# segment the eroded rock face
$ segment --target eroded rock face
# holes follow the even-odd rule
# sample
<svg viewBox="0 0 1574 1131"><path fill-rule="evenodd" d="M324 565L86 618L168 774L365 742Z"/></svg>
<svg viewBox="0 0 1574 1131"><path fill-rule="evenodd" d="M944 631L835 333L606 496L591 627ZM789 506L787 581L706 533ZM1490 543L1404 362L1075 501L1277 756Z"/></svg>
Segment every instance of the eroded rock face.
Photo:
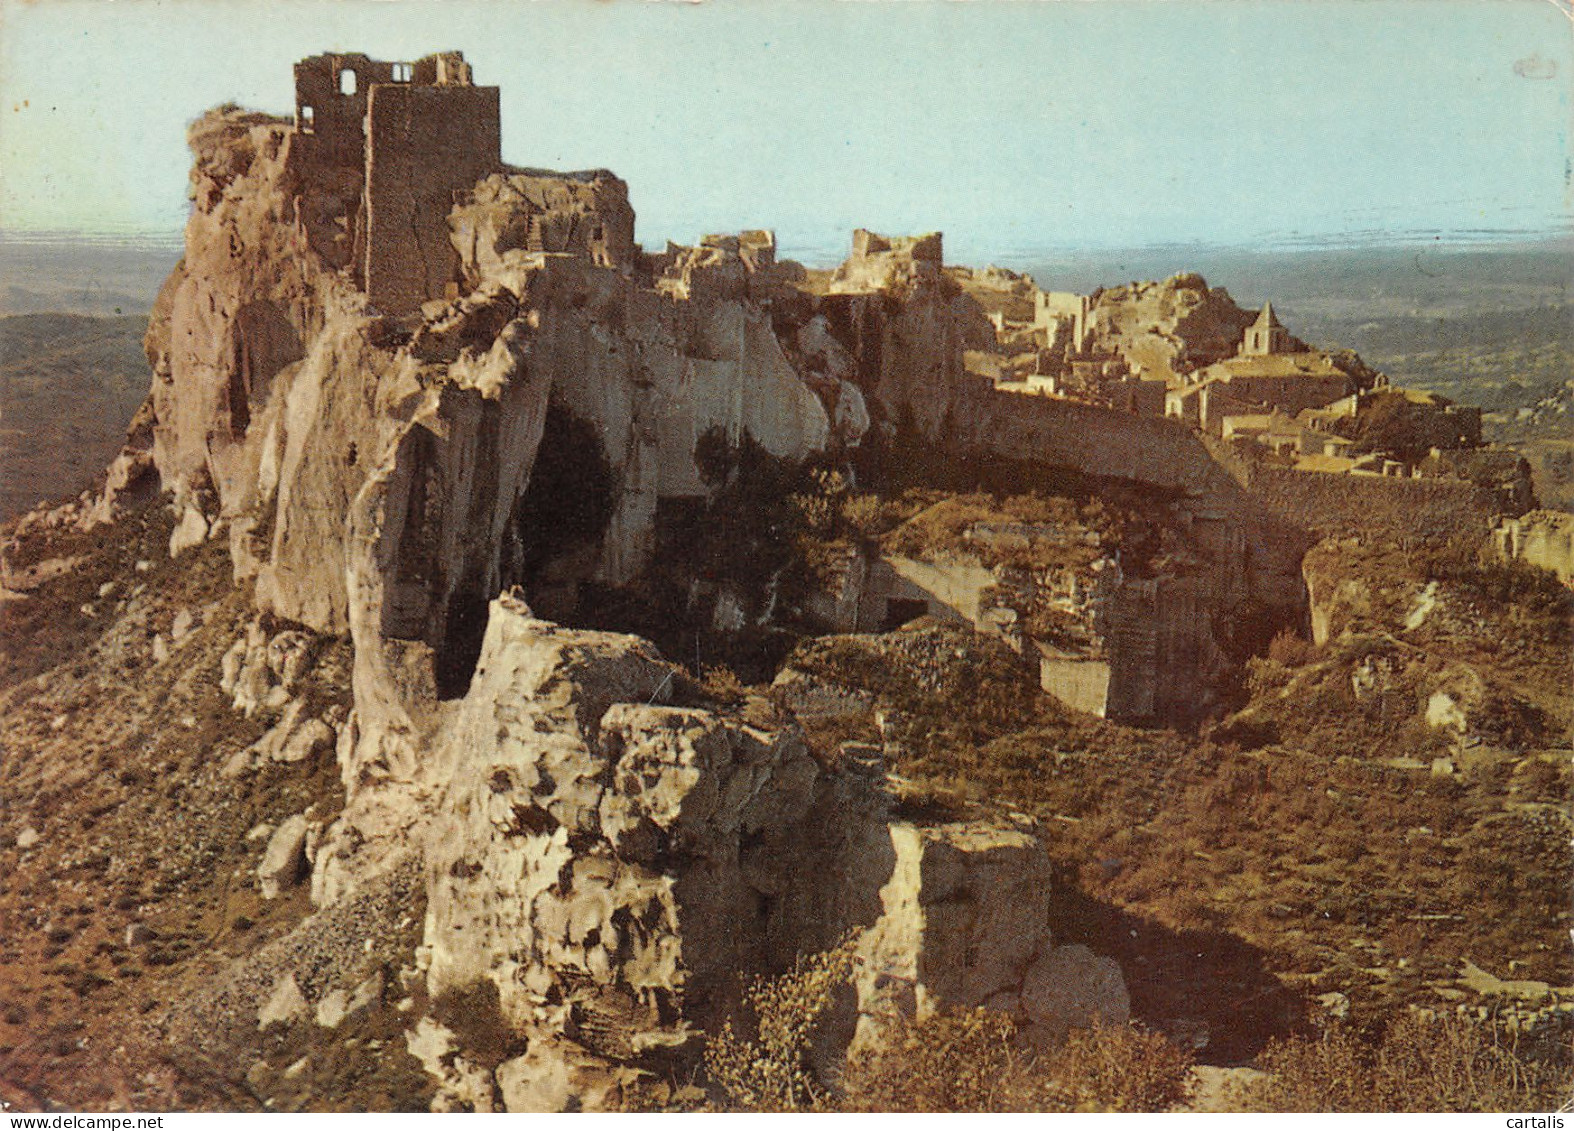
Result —
<svg viewBox="0 0 1574 1131"><path fill-rule="evenodd" d="M836 442L855 442L869 422L855 391L817 390L800 377L759 303L781 273L767 240L707 248L705 262L680 265L695 294L678 302L636 279L627 188L611 174L500 173L482 180L450 216L462 293L404 318L386 318L368 305L349 260L323 254L322 216L353 214L354 184L293 153L302 136L281 119L217 110L192 127L194 202L184 259L163 290L146 338L153 368L152 461L183 514L181 546L227 528L238 579L253 579L258 609L276 618L355 640L355 713L339 738L349 802L313 885L320 899L347 890L362 855L373 869L389 843L416 827L437 783L426 760L443 702L463 694L485 630L487 601L560 559L573 583L627 584L653 554L658 500L707 494L698 453L709 437L734 447L750 440L778 459L798 461ZM564 498L526 497L543 441L595 474L594 505L563 520ZM233 661L245 700L279 693L243 654ZM732 289L718 282L735 265L748 285Z"/></svg>
<svg viewBox="0 0 1574 1131"><path fill-rule="evenodd" d="M281 120L223 110L198 121L187 254L162 293L149 329L152 462L182 513L182 545L227 532L238 578L252 581L260 618L224 659L224 689L239 710L284 712L247 760L308 758L333 743L347 799L332 825L280 828L259 881L276 893L310 863L313 901L336 906L425 846L425 975L431 995L491 983L506 1023L529 1038L528 1051L490 1075L453 1051L432 1024L411 1036L444 1079L446 1102L481 1107L611 1106L648 1067L694 1057L699 1033L734 1014L747 975L774 972L862 927L872 971L837 1029L841 1041L894 1007L991 1004L1051 1034L1088 1015L1124 1016L1118 971L1072 948L1056 948L1047 929L1047 858L1030 833L1010 829L894 824L878 756L829 769L811 757L795 725L675 703L679 672L638 638L569 629L535 616L520 594L630 584L655 552L659 503L701 500L717 490L704 453L751 444L785 465L854 445L904 419L933 441L1014 457L1101 461L1093 474L1126 475L1212 500L1220 482L1192 463L1175 469L1103 417L1117 443L1102 443L1077 418L1021 422L963 373L962 350L993 334L979 306L942 276L938 238L864 242L862 261L822 297L789 286L802 270L776 261L769 233L744 233L646 257L634 244L626 186L609 174L495 173L464 194L447 218L458 270L447 297L395 318L371 308L329 220L354 214L358 183L295 154L300 135ZM313 717L292 695L322 635L352 639L354 710Z"/></svg>
<svg viewBox="0 0 1574 1131"><path fill-rule="evenodd" d="M600 1055L620 1058L688 1043L697 1030L728 1015L738 991L740 971L761 970L815 937L814 921L781 912L811 880L833 919L838 915L837 876L855 862L835 859L805 833L812 815L857 814L823 774L794 731L765 732L705 710L668 706L677 673L637 637L569 630L534 619L521 603L507 595L495 603L475 681L437 747L452 784L428 840L430 991L467 988L484 979L496 983L505 1019L521 1028L560 1038L572 1034ZM829 875L814 865L823 854Z"/></svg>
<svg viewBox="0 0 1574 1131"><path fill-rule="evenodd" d="M858 978L859 1041L869 1041L893 1012L922 1017L942 1007L969 1008L984 1006L1012 1014L1027 1033L1038 1039L1053 1039L1092 1020L1122 1024L1129 1015L1129 1001L1118 965L1079 946L1055 946L1048 925L1052 899L1050 862L1043 844L1021 829L974 823L956 823L927 827L897 822L888 829L895 855L890 877L881 890L882 914L862 940L863 964Z"/></svg>
<svg viewBox="0 0 1574 1131"><path fill-rule="evenodd" d="M505 1023L529 1037L528 1053L498 1069L500 1091L512 1111L593 1102L608 1104L646 1070L697 1058L700 1034L733 1015L749 975L783 970L796 954L828 947L852 930L863 929L864 970L831 1039L870 1038L893 1013L984 1005L1013 1012L1031 1033L1050 1038L1090 1019L1124 1020L1129 1008L1118 967L1079 948L1055 947L1049 930L1050 870L1046 850L1028 830L960 823L928 828L892 821L883 772L855 758L830 771L811 758L793 724L766 731L727 714L669 704L678 673L638 638L562 628L536 619L519 599L506 595L494 603L476 677L435 744L449 786L427 836L426 982L432 998L494 984Z"/></svg>

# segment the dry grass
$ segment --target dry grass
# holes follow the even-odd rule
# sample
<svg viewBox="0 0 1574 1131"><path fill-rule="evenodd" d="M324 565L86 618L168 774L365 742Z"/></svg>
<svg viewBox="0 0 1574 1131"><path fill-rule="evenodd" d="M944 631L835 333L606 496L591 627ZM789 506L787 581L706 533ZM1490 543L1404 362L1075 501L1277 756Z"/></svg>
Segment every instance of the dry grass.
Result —
<svg viewBox="0 0 1574 1131"><path fill-rule="evenodd" d="M744 995L753 1023L753 1036L742 1036L729 1021L708 1042L703 1066L724 1110L755 1112L842 1112L1165 1111L1184 1101L1192 1085L1189 1057L1161 1036L1132 1025L1077 1030L1055 1047L1040 1049L1022 1043L1010 1016L983 1008L936 1011L920 1021L898 1015L887 1019L877 1039L849 1056L837 1081L822 1079L812 1065L819 1028L854 975L857 937L852 937L831 950L798 958L792 969L776 977L757 979Z"/></svg>
<svg viewBox="0 0 1574 1131"><path fill-rule="evenodd" d="M852 1055L842 1080L842 1110L869 1112L1157 1112L1170 1110L1189 1096L1192 1085L1189 1057L1163 1037L1131 1024L1073 1031L1062 1044L1037 1051L1021 1045L1011 1018L982 1008L938 1012L923 1020L895 1019L875 1046Z"/></svg>
<svg viewBox="0 0 1574 1131"><path fill-rule="evenodd" d="M272 764L234 779L218 772L228 758L261 735L275 719L240 717L218 688L220 660L252 614L247 594L233 587L224 546L210 542L171 561L162 549L169 528L166 508L158 506L88 535L55 533L21 549L46 556L87 552L78 569L47 583L26 600L7 604L3 631L54 611L61 615L53 633L34 626L6 638L0 692L0 1001L0 1076L44 1099L79 1107L250 1105L246 1092L200 1068L172 1068L159 1033L175 1006L206 985L219 965L250 952L293 926L310 908L304 890L270 902L260 898L252 875L263 844L245 835L262 821L276 822L311 805L328 821L342 804L343 788L330 754L292 765ZM346 699L348 645L326 640L304 694L317 707ZM197 626L160 663L151 646L182 608L199 614ZM40 832L39 847L23 852L14 839L25 826ZM153 937L132 942L125 931L134 922L152 929ZM245 1072L244 1063L222 1065L232 1078Z"/></svg>
<svg viewBox="0 0 1574 1131"><path fill-rule="evenodd" d="M1180 1016L1209 1026L1208 1058L1250 1058L1267 1036L1287 1033L1321 993L1343 992L1363 1025L1439 1000L1434 987L1451 988L1466 957L1487 964L1496 975L1567 985L1567 877L1574 868L1565 813L1574 779L1567 753L1567 655L1533 629L1551 623L1533 605L1546 594L1536 578L1508 578L1503 605L1488 601L1495 575L1460 565L1461 579L1441 581L1437 611L1414 633L1399 628L1423 580L1394 555L1324 547L1316 559L1324 574L1370 586L1374 600L1343 627L1388 627L1318 647L1286 635L1253 665L1248 710L1199 737L1134 730L1061 711L1038 695L1031 678L977 639L960 633L937 669L907 658L888 641L922 634L826 639L803 646L793 664L829 680L868 689L879 701L899 773L916 784L915 794L1019 809L1041 819L1053 859L1073 888L1063 889L1059 934L1121 960L1137 1016L1159 1024ZM1468 710L1477 741L1462 753L1453 731L1426 724L1430 691L1467 664L1483 681ZM871 741L866 720L843 720L838 731ZM1378 682L1357 697L1353 675L1376 671Z"/></svg>
<svg viewBox="0 0 1574 1131"><path fill-rule="evenodd" d="M741 1035L729 1020L707 1043L704 1061L706 1071L727 1110L754 1112L786 1112L827 1110L829 1091L816 1077L809 1064L816 1027L832 1005L835 992L851 979L856 960L854 938L835 948L798 959L790 971L771 979L756 979L744 996L755 1018L753 1039Z"/></svg>
<svg viewBox="0 0 1574 1131"><path fill-rule="evenodd" d="M1569 1070L1526 1059L1496 1029L1452 1014L1434 1018L1412 1013L1401 1015L1377 1041L1367 1041L1346 1027L1332 1028L1315 1037L1275 1043L1258 1061L1269 1074L1236 1091L1233 1106L1246 1111L1314 1112L1503 1112L1556 1110L1574 1091L1574 1079Z"/></svg>

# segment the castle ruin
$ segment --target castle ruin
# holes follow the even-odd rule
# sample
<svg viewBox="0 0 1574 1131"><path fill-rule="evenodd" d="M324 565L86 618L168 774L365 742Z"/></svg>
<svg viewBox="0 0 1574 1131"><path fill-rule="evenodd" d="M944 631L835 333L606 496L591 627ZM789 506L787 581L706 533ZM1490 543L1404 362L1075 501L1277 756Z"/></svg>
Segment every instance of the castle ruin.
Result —
<svg viewBox="0 0 1574 1131"><path fill-rule="evenodd" d="M313 248L334 266L349 267L372 305L387 314L409 314L426 301L457 295L459 259L449 239L448 216L457 198L489 174L501 171L499 88L474 85L472 71L459 51L430 55L413 63L376 61L362 54L321 54L295 64L296 114L290 154L299 177L316 189L313 214L303 217Z"/></svg>

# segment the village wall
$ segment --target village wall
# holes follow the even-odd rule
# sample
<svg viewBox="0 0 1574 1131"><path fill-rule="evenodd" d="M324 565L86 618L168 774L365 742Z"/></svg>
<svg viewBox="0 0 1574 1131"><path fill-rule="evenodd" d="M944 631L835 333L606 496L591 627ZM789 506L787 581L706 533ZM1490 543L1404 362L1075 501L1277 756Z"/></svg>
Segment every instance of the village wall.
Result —
<svg viewBox="0 0 1574 1131"><path fill-rule="evenodd" d="M1332 474L1258 465L1247 470L1247 487L1275 516L1322 534L1380 534L1384 536L1438 539L1461 534L1486 534L1496 518L1512 507L1498 492L1462 480L1347 474Z"/></svg>
<svg viewBox="0 0 1574 1131"><path fill-rule="evenodd" d="M975 409L978 441L994 455L1074 468L1088 475L1135 480L1164 489L1183 491L1217 481L1218 469L1195 436L1180 423L1157 416L1142 416L1108 407L1056 399L1003 396L988 390Z"/></svg>

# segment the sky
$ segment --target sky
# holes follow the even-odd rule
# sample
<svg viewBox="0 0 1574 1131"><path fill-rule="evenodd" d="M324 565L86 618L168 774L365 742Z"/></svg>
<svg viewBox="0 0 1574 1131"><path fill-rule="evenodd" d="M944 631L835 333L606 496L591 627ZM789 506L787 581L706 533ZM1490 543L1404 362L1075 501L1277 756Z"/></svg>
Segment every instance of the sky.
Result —
<svg viewBox="0 0 1574 1131"><path fill-rule="evenodd" d="M0 234L49 231L177 236L186 216L184 124L225 100L286 114L293 109L291 63L309 54L344 49L394 61L459 48L482 84L501 86L504 160L533 168L609 168L628 181L645 245L745 227L775 227L785 251L843 250L853 226L894 233L945 230L949 260L1005 259L1022 250L1191 244L1258 246L1345 243L1396 236L1448 240L1570 231L1574 12L1566 0L912 0L708 0L698 3L629 0L0 0Z"/></svg>

